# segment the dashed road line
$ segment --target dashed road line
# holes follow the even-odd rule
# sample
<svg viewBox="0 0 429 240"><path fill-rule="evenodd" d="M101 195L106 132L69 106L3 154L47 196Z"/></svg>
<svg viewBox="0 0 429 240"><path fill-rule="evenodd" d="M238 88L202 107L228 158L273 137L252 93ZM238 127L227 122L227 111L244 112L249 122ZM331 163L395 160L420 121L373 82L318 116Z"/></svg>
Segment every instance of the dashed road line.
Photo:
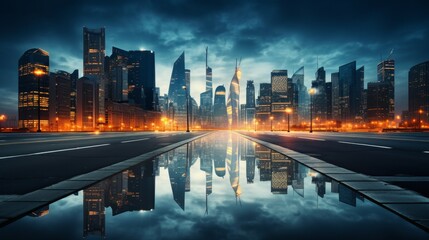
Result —
<svg viewBox="0 0 429 240"><path fill-rule="evenodd" d="M322 141L327 141L324 139L317 138L303 137L297 137L301 139L311 140Z"/></svg>
<svg viewBox="0 0 429 240"><path fill-rule="evenodd" d="M353 145L364 146L377 148L388 149L392 149L392 147L384 146L376 145L368 144L360 143L348 142L342 141L338 141L338 143L347 144Z"/></svg>
<svg viewBox="0 0 429 240"><path fill-rule="evenodd" d="M142 141L150 139L151 138L145 138L141 139L137 139L124 141L121 141L121 143L126 143L135 142Z"/></svg>
<svg viewBox="0 0 429 240"><path fill-rule="evenodd" d="M111 145L109 144L101 144L97 145L93 145L89 146L78 147L63 149L47 151L33 153L16 155L0 157L0 160L5 159L15 158L19 157L23 157L39 155L54 153L61 152L71 151L84 149L101 147Z"/></svg>

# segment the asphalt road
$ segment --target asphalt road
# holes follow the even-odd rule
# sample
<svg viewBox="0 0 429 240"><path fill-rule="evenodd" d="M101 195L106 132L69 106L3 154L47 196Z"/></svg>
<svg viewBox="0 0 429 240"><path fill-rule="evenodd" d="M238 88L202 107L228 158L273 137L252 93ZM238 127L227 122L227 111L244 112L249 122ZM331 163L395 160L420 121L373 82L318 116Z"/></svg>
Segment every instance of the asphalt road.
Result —
<svg viewBox="0 0 429 240"><path fill-rule="evenodd" d="M194 132L190 133L180 132L158 132L104 133L97 134L89 133L20 133L0 134L0 195L13 195L24 194L56 183L84 173L90 172L103 167L135 157L158 148L203 134L206 132Z"/></svg>
<svg viewBox="0 0 429 240"><path fill-rule="evenodd" d="M316 132L311 133L303 132L242 132L242 133L258 139L282 146L298 152L306 154L336 165L350 170L379 178L418 192L429 197L429 133L338 133Z"/></svg>

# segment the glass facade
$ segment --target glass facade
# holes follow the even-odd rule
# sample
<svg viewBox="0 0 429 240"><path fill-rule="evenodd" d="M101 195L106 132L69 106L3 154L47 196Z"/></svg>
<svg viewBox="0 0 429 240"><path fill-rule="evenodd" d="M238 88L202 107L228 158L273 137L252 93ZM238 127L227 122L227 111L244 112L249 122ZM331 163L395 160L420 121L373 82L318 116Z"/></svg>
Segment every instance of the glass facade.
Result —
<svg viewBox="0 0 429 240"><path fill-rule="evenodd" d="M235 73L231 81L229 93L227 101L227 109L229 128L232 129L237 129L238 125L239 117L239 109L240 103L239 104L240 91L240 87L239 82L241 78L241 70L239 66L236 66L235 71Z"/></svg>
<svg viewBox="0 0 429 240"><path fill-rule="evenodd" d="M38 126L38 118L40 112L40 120L41 130L49 130L49 53L42 49L28 49L20 58L18 64L18 120L19 128L27 128L31 130L36 130ZM40 75L36 75L34 71L40 71Z"/></svg>

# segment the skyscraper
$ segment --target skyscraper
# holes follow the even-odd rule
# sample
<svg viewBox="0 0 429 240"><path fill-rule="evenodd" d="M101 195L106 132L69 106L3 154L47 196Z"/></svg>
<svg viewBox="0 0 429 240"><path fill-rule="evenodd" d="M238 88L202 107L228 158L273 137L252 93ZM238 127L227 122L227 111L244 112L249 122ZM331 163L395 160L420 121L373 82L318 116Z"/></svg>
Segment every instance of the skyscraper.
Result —
<svg viewBox="0 0 429 240"><path fill-rule="evenodd" d="M226 90L224 86L223 85L217 87L215 93L213 111L213 125L217 128L227 128L228 121L226 107Z"/></svg>
<svg viewBox="0 0 429 240"><path fill-rule="evenodd" d="M84 76L91 76L92 79L96 79L98 87L98 114L103 117L105 113L105 105L104 105L106 90L106 80L104 75L105 45L105 28L95 29L91 29L84 27L83 30L83 66Z"/></svg>
<svg viewBox="0 0 429 240"><path fill-rule="evenodd" d="M174 114L173 118L181 128L184 128L186 124L186 91L182 88L186 86L185 73L185 53L183 52L175 62L173 68L171 76L168 94L169 100L174 110Z"/></svg>
<svg viewBox="0 0 429 240"><path fill-rule="evenodd" d="M77 102L76 95L77 97L76 87L77 81L79 77L79 73L78 69L77 69L73 71L70 76L71 83L71 87L70 100L71 101L70 106L70 116L71 126L71 130L75 130L76 120L76 106Z"/></svg>
<svg viewBox="0 0 429 240"><path fill-rule="evenodd" d="M292 76L292 83L296 85L298 97L297 98L297 119L298 123L305 121L309 118L309 97L308 93L307 88L304 84L304 67L300 67Z"/></svg>
<svg viewBox="0 0 429 240"><path fill-rule="evenodd" d="M206 91L200 94L200 108L201 124L203 128L211 127L212 115L213 96L212 81L212 70L213 69L208 66L208 47L206 47Z"/></svg>
<svg viewBox="0 0 429 240"><path fill-rule="evenodd" d="M324 69L324 67L319 67L321 68L318 68L315 74L315 78L316 78L312 83L312 88L316 89L316 93L313 97L313 118L317 121L321 122L326 120L327 116L327 105L326 84L326 73Z"/></svg>
<svg viewBox="0 0 429 240"><path fill-rule="evenodd" d="M78 79L76 86L77 91L76 118L76 126L78 130L87 131L92 131L96 126L96 122L99 116L98 107L98 92L99 88L96 79L92 78L90 77L83 77Z"/></svg>
<svg viewBox="0 0 429 240"><path fill-rule="evenodd" d="M364 66L356 70L356 61L354 61L339 67L339 112L340 120L344 122L351 122L362 121L362 97L364 77Z"/></svg>
<svg viewBox="0 0 429 240"><path fill-rule="evenodd" d="M20 58L18 62L18 124L20 128L27 128L31 130L36 130L38 127L38 119L40 116L40 121L41 129L44 130L48 129L49 125L49 53L41 48L36 49L34 48L26 51Z"/></svg>
<svg viewBox="0 0 429 240"><path fill-rule="evenodd" d="M128 101L128 94L129 96L128 87L128 61L129 55L128 51L123 50L112 46L112 54L109 58L108 71L107 70L109 81L109 93L107 98L111 99L115 102L123 102Z"/></svg>
<svg viewBox="0 0 429 240"><path fill-rule="evenodd" d="M236 64L235 71L235 73L231 81L229 93L227 101L227 109L229 128L232 129L236 129L238 126L239 114L239 110L240 102L239 104L240 91L240 87L239 82L241 78L241 71L240 66Z"/></svg>
<svg viewBox="0 0 429 240"><path fill-rule="evenodd" d="M331 74L332 92L332 119L334 120L338 120L340 119L339 106L339 73L337 72Z"/></svg>
<svg viewBox="0 0 429 240"><path fill-rule="evenodd" d="M253 80L249 80L247 81L246 92L246 101L245 112L246 110L245 116L245 120L247 123L248 124L252 124L255 117L256 112L255 95L255 89Z"/></svg>
<svg viewBox="0 0 429 240"><path fill-rule="evenodd" d="M382 82L370 82L367 86L367 117L368 121L384 121L388 119L389 113L389 90L390 86L386 83Z"/></svg>
<svg viewBox="0 0 429 240"><path fill-rule="evenodd" d="M388 89L388 98L389 110L388 119L392 120L394 119L395 111L395 97L394 93L395 87L395 62L393 59L389 59L379 63L377 66L377 81L380 82L388 84L389 88Z"/></svg>
<svg viewBox="0 0 429 240"><path fill-rule="evenodd" d="M257 121L261 123L261 124L266 123L269 119L271 112L271 83L261 83L260 86L260 90L257 102L256 113L256 117Z"/></svg>
<svg viewBox="0 0 429 240"><path fill-rule="evenodd" d="M271 85L272 89L271 94L271 115L276 122L284 120L285 114L285 109L291 106L292 101L288 93L288 75L287 70L273 70L271 73Z"/></svg>
<svg viewBox="0 0 429 240"><path fill-rule="evenodd" d="M325 84L326 96L326 102L327 112L326 116L327 120L332 120L332 82L328 82Z"/></svg>
<svg viewBox="0 0 429 240"><path fill-rule="evenodd" d="M409 70L408 77L408 90L409 106L408 110L411 118L414 118L417 122L419 118L423 123L427 124L429 120L429 61L415 65Z"/></svg>
<svg viewBox="0 0 429 240"><path fill-rule="evenodd" d="M155 52L148 50L139 51L141 50L135 50L129 51L128 68L128 85L129 93L128 98L129 102L138 106L146 110L154 110L158 107L155 105L155 93L156 89L155 78ZM183 74L183 84L180 88L181 90L184 85L184 71Z"/></svg>
<svg viewBox="0 0 429 240"><path fill-rule="evenodd" d="M71 97L71 79L70 74L64 71L58 71L55 73L51 73L50 76L49 93L50 97L49 110L50 131L69 130L70 128L70 116L71 110L70 106L71 102L70 95Z"/></svg>

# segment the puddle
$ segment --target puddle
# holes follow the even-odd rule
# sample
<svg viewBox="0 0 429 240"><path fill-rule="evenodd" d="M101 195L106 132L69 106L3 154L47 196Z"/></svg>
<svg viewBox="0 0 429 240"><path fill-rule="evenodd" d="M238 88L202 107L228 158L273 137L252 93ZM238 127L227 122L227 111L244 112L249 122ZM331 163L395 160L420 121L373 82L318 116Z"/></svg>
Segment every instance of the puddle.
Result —
<svg viewBox="0 0 429 240"><path fill-rule="evenodd" d="M407 239L427 239L428 233L363 197L349 188L314 171L283 155L234 134L224 132L214 134L185 145L144 163L117 174L99 183L35 211L20 219L0 229L0 239L202 239L328 239L378 239L382 238Z"/></svg>

